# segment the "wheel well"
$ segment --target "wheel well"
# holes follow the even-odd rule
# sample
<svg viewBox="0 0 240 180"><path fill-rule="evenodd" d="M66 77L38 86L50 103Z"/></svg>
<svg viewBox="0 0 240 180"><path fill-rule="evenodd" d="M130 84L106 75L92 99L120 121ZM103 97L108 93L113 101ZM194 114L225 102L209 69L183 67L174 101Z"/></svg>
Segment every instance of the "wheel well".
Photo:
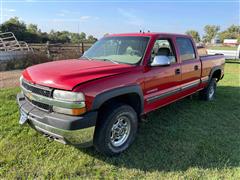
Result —
<svg viewBox="0 0 240 180"><path fill-rule="evenodd" d="M218 82L220 80L221 76L221 70L219 69L215 71L214 71L211 78L216 78Z"/></svg>
<svg viewBox="0 0 240 180"><path fill-rule="evenodd" d="M142 112L142 106L140 96L136 93L128 93L130 94L126 94L114 97L110 99L105 102L100 106L99 111L101 112L106 108L112 104L117 103L123 103L129 105L135 110L138 115L140 115Z"/></svg>

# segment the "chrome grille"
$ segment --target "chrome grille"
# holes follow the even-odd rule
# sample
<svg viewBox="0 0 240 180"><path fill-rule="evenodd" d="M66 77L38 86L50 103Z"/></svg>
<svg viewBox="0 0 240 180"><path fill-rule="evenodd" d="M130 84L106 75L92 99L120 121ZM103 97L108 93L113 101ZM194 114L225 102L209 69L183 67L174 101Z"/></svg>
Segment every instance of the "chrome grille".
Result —
<svg viewBox="0 0 240 180"><path fill-rule="evenodd" d="M30 84L23 80L22 82L22 86L27 90L31 91L33 93L44 96L49 97L51 97L51 94L52 90L51 89L46 87L42 87Z"/></svg>
<svg viewBox="0 0 240 180"><path fill-rule="evenodd" d="M52 106L50 106L50 105L39 102L32 100L31 100L27 97L25 95L26 100L30 103L32 104L36 107L42 110L47 111L48 111L48 112L52 110Z"/></svg>
<svg viewBox="0 0 240 180"><path fill-rule="evenodd" d="M45 87L40 86L38 85L34 85L29 83L24 80L22 80L21 84L22 88L23 88L32 93L43 96L47 97L51 97L52 95L52 89ZM52 106L41 102L35 101L31 99L26 95L28 94L24 94L24 95L28 102L32 104L36 107L43 110L47 111L51 111L52 110Z"/></svg>

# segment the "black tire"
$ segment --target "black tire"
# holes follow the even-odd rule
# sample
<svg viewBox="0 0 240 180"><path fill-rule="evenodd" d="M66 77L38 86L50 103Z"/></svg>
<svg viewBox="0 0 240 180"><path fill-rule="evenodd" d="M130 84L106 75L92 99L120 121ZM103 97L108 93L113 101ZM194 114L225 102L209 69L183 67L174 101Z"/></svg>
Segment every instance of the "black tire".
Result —
<svg viewBox="0 0 240 180"><path fill-rule="evenodd" d="M118 103L113 105L112 104L106 108L101 112L100 111L100 116L95 130L94 139L94 145L97 150L105 155L110 156L116 155L122 152L128 148L132 143L134 140L136 136L138 125L138 121L137 114L134 109L130 106L125 104ZM112 139L118 139L115 137L117 126L118 128L119 122L124 122L125 120L125 126L127 121L130 126L130 128L125 128L129 130L129 132L125 134L126 133L123 133L125 137L125 139L122 143L117 146L115 143L117 143ZM128 130L124 131L125 130L121 131L120 132L126 132Z"/></svg>
<svg viewBox="0 0 240 180"><path fill-rule="evenodd" d="M216 88L217 84L216 82L216 78L212 78L209 83L207 87L200 91L199 96L200 94L200 99L208 101L212 101L214 99L216 92Z"/></svg>

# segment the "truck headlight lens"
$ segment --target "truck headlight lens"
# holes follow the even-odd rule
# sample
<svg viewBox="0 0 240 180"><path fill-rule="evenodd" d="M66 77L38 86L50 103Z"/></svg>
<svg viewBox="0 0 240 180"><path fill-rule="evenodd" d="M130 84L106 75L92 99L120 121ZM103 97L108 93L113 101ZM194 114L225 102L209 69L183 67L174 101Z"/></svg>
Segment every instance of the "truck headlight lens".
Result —
<svg viewBox="0 0 240 180"><path fill-rule="evenodd" d="M85 97L83 93L75 92L66 91L60 90L54 90L53 94L53 98L56 99L66 101L78 102L76 101L82 102L80 101L85 101Z"/></svg>
<svg viewBox="0 0 240 180"><path fill-rule="evenodd" d="M54 90L53 94L53 98L57 100L64 101L66 101L70 103L71 105L71 101L73 104L77 103L77 104L79 103L83 105L78 108L68 108L58 107L57 105L53 106L53 111L56 112L64 114L77 116L78 115L84 114L86 112L85 101L85 97L83 93L78 92L74 92L59 90Z"/></svg>
<svg viewBox="0 0 240 180"><path fill-rule="evenodd" d="M53 106L53 111L56 112L69 115L77 116L85 113L86 112L86 108L85 107L81 108L76 108L70 109L59 107Z"/></svg>
<svg viewBox="0 0 240 180"><path fill-rule="evenodd" d="M23 76L21 75L19 79L20 85L22 84Z"/></svg>

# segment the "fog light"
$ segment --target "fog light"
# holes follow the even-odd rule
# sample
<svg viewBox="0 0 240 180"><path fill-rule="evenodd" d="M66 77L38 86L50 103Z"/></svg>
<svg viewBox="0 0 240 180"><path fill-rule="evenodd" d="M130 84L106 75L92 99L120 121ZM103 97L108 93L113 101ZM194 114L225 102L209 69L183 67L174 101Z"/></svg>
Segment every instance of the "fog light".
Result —
<svg viewBox="0 0 240 180"><path fill-rule="evenodd" d="M86 112L86 108L85 107L81 108L76 108L70 109L64 108L53 106L53 111L56 112L64 114L73 115L75 116L83 114Z"/></svg>

